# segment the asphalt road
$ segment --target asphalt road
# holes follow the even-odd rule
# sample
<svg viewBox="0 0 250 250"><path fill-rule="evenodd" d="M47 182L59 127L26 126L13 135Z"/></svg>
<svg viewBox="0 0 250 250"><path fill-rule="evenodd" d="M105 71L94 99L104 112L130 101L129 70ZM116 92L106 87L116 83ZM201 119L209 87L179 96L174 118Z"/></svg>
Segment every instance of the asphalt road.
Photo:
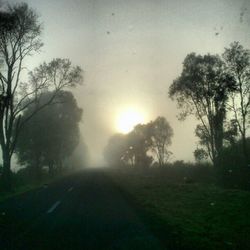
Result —
<svg viewBox="0 0 250 250"><path fill-rule="evenodd" d="M160 249L164 249L156 238L138 215L133 207L104 173L96 170L87 170L71 175L49 185L23 194L0 203L0 249L33 249L61 249L132 249L150 249L155 250Z"/></svg>

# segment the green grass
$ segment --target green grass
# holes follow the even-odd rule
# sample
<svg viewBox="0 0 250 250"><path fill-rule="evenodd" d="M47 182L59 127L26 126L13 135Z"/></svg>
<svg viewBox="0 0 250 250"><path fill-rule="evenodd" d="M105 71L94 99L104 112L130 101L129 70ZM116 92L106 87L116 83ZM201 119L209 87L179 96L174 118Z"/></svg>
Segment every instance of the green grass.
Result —
<svg viewBox="0 0 250 250"><path fill-rule="evenodd" d="M10 191L1 191L0 194L0 202L2 202L7 199L26 192L39 188L46 183L48 182L46 181L41 181L39 182L35 182L27 184L19 185L16 187L15 187Z"/></svg>
<svg viewBox="0 0 250 250"><path fill-rule="evenodd" d="M45 184L48 184L57 180L66 175L64 174L63 174L56 176L52 177L48 175L44 175L41 179L42 180L37 180L37 181L33 179L29 180L27 180L27 177L25 180L21 180L19 177L15 177L12 186L13 184L13 187L11 191L0 191L0 202L1 202L7 199L15 196L41 187Z"/></svg>
<svg viewBox="0 0 250 250"><path fill-rule="evenodd" d="M145 173L141 172L113 170L108 173L114 181L137 205L146 215L152 229L157 232L169 247L169 249L250 249L250 239L247 238L250 234L250 192L230 189L223 189L211 183L200 183L196 182L188 184L184 183L183 178L171 178L168 172L150 171Z"/></svg>
<svg viewBox="0 0 250 250"><path fill-rule="evenodd" d="M41 176L40 180L37 180L33 177L26 174L22 175L14 174L12 180L12 189L13 190L9 191L0 190L0 202L1 202L7 199L21 194L41 187L45 184L48 184L56 181L72 173L74 171L65 171L57 175L51 176L47 173L43 173Z"/></svg>

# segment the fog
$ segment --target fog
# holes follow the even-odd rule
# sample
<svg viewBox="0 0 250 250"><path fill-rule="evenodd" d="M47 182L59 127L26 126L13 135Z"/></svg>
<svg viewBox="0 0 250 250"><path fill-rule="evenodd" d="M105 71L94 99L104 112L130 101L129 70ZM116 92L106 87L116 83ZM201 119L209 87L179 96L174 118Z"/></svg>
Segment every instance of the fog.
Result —
<svg viewBox="0 0 250 250"><path fill-rule="evenodd" d="M0 229L0 249L181 249L250 249L250 219L249 215L250 191L250 0L50 0L0 0Z"/></svg>
<svg viewBox="0 0 250 250"><path fill-rule="evenodd" d="M48 61L53 58L62 57L69 58L73 63L81 66L84 71L84 84L73 91L79 105L84 111L81 125L81 132L89 149L93 165L99 165L104 163L102 152L110 136L117 132L116 123L116 118L122 110L128 107L135 107L145 114L145 122L153 120L158 116L165 116L173 128L174 132L173 142L170 149L173 153L172 160L181 159L189 161L193 161L193 153L197 144L197 139L194 135L194 131L197 121L191 117L183 122L178 121L176 103L168 99L168 88L176 77L181 73L183 59L189 52L220 54L232 41L239 41L244 46L249 47L250 35L249 29L250 23L250 2L246 0L213 0L209 1L193 0L188 1L164 0L149 1L145 0L122 1L118 0L88 0L59 0L26 0L28 4L38 12L44 25L42 39L45 44L40 54L29 59L26 63L29 68L35 67L44 60Z"/></svg>

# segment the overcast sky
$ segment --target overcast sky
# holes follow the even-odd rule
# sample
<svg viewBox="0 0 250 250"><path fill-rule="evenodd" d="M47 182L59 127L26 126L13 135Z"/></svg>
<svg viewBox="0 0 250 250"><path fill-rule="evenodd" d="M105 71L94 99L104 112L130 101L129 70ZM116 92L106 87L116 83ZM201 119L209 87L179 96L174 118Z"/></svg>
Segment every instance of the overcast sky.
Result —
<svg viewBox="0 0 250 250"><path fill-rule="evenodd" d="M174 154L173 159L193 160L193 153L197 144L197 138L193 135L196 122L194 118L190 118L183 122L178 121L176 117L178 111L175 103L167 98L168 88L174 79L181 73L182 63L186 55L191 52L202 53L222 53L224 48L234 41L240 41L245 47L250 48L250 0L122 0L26 0L28 4L38 12L44 27L43 40L45 44L40 55L31 58L27 63L29 68L33 68L43 61L48 61L56 57L69 58L73 63L81 66L84 71L84 86L78 88L74 92L79 104L84 110L83 121L81 125L81 130L95 163L102 163L102 151L109 137L116 132L115 121L117 115L126 107L135 107L145 114L147 122L161 115L167 118L174 130L174 137L171 149ZM23 2L11 0L10 2Z"/></svg>

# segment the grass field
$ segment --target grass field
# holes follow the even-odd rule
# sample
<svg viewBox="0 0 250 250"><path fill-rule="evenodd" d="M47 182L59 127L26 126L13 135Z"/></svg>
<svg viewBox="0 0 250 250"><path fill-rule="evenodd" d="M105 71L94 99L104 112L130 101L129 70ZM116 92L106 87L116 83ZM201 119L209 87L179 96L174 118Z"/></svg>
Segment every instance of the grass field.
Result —
<svg viewBox="0 0 250 250"><path fill-rule="evenodd" d="M189 183L186 178L187 172L183 171L167 170L156 169L143 172L142 171L114 169L107 172L108 174L125 195L134 203L141 213L148 221L151 228L165 243L169 249L250 249L250 192L233 189L224 189L215 185L212 180L206 181L191 180Z"/></svg>

